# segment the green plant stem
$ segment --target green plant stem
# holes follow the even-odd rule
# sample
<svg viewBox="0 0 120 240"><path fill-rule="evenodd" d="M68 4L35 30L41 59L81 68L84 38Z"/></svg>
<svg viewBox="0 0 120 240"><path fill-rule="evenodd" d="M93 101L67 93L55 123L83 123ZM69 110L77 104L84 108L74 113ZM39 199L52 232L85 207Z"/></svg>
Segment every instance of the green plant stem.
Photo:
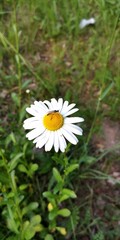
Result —
<svg viewBox="0 0 120 240"><path fill-rule="evenodd" d="M65 183L66 175L66 171L68 164L68 159L65 155L64 158L64 171L63 180Z"/></svg>
<svg viewBox="0 0 120 240"><path fill-rule="evenodd" d="M19 112L21 109L21 103L22 87L22 75L21 66L21 62L19 52L19 33L17 28L17 24L16 9L16 5L14 0L13 5L13 28L15 36L15 43L16 53L15 58L17 67L17 71L18 87L19 103Z"/></svg>
<svg viewBox="0 0 120 240"><path fill-rule="evenodd" d="M108 44L109 48L108 46L108 50L105 61L104 74L103 80L104 82L106 71L107 65L110 57L110 53L114 42L116 37L116 30L119 20L119 14L116 18L115 24L113 30L113 32L112 32L110 40Z"/></svg>

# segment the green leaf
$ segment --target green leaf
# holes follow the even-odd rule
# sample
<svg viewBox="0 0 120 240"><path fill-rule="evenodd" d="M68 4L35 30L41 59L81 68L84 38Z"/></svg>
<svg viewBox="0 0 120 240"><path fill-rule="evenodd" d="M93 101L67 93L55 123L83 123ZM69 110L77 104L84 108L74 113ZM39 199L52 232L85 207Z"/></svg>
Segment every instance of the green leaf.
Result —
<svg viewBox="0 0 120 240"><path fill-rule="evenodd" d="M96 162L96 158L92 156L85 156L87 155L83 156L84 157L80 158L80 163L91 164L95 163Z"/></svg>
<svg viewBox="0 0 120 240"><path fill-rule="evenodd" d="M45 237L45 240L54 240L54 239L51 234L47 234Z"/></svg>
<svg viewBox="0 0 120 240"><path fill-rule="evenodd" d="M15 145L17 143L15 137L14 133L12 131L7 137L5 142L6 148L11 142Z"/></svg>
<svg viewBox="0 0 120 240"><path fill-rule="evenodd" d="M22 84L22 89L26 89L24 88L28 87L29 83L33 82L31 81L33 80L25 80Z"/></svg>
<svg viewBox="0 0 120 240"><path fill-rule="evenodd" d="M3 167L5 165L4 160L1 160L0 158L0 167Z"/></svg>
<svg viewBox="0 0 120 240"><path fill-rule="evenodd" d="M63 182L63 180L59 172L56 168L53 168L53 175L55 179L58 183Z"/></svg>
<svg viewBox="0 0 120 240"><path fill-rule="evenodd" d="M9 172L11 172L17 165L20 160L21 156L23 156L23 153L18 153L8 164L9 168Z"/></svg>
<svg viewBox="0 0 120 240"><path fill-rule="evenodd" d="M12 198L16 195L15 194L14 192L11 192L7 194L7 199Z"/></svg>
<svg viewBox="0 0 120 240"><path fill-rule="evenodd" d="M77 196L74 191L66 188L63 188L62 190L62 194L64 194L71 198L76 198Z"/></svg>
<svg viewBox="0 0 120 240"><path fill-rule="evenodd" d="M49 191L47 191L43 193L43 196L49 200L53 199L54 197L54 195Z"/></svg>
<svg viewBox="0 0 120 240"><path fill-rule="evenodd" d="M22 216L25 215L25 214L30 212L36 209L36 207L37 209L39 204L37 202L33 202L31 203L27 206L22 209Z"/></svg>
<svg viewBox="0 0 120 240"><path fill-rule="evenodd" d="M9 180L8 175L5 170L5 173L3 169L0 173L0 182L4 184L9 184Z"/></svg>
<svg viewBox="0 0 120 240"><path fill-rule="evenodd" d="M31 239L31 237L30 239L28 235L27 237L27 232L29 232L29 230L30 222L28 220L24 222L22 229L22 233L21 234L23 238L28 240ZM29 236L29 233L28 234Z"/></svg>
<svg viewBox="0 0 120 240"><path fill-rule="evenodd" d="M53 220L55 217L56 219L56 217L58 214L58 210L54 208L51 212L50 211L48 218L49 216L49 220Z"/></svg>
<svg viewBox="0 0 120 240"><path fill-rule="evenodd" d="M14 91L11 95L13 101L17 107L20 105L20 100L18 94L17 95Z"/></svg>
<svg viewBox="0 0 120 240"><path fill-rule="evenodd" d="M72 219L72 223L74 227L75 230L78 224L79 222L80 224L80 212L79 207L74 205L74 207L72 209L70 217ZM68 221L67 227L68 231L71 231L71 221Z"/></svg>
<svg viewBox="0 0 120 240"><path fill-rule="evenodd" d="M15 170L14 170L10 172L11 179L12 181L12 185L14 189L15 192L17 188L16 183L16 181Z"/></svg>
<svg viewBox="0 0 120 240"><path fill-rule="evenodd" d="M35 226L34 227L35 232L39 232L43 231L44 227L42 224L39 224Z"/></svg>
<svg viewBox="0 0 120 240"><path fill-rule="evenodd" d="M24 165L22 164L21 163L18 167L19 171L26 173L28 173L28 171Z"/></svg>
<svg viewBox="0 0 120 240"><path fill-rule="evenodd" d="M100 101L103 100L112 88L114 85L113 81L105 90L101 95L99 99Z"/></svg>
<svg viewBox="0 0 120 240"><path fill-rule="evenodd" d="M28 186L28 184L23 184L19 186L19 188L21 191L26 189Z"/></svg>
<svg viewBox="0 0 120 240"><path fill-rule="evenodd" d="M72 164L66 169L66 173L67 175L72 172L76 169L79 168L79 164Z"/></svg>
<svg viewBox="0 0 120 240"><path fill-rule="evenodd" d="M23 104L25 105L21 108L21 110L19 114L19 123L20 125L25 117L26 113L25 109L26 109L28 105L27 104ZM27 142L26 144L28 144Z"/></svg>
<svg viewBox="0 0 120 240"><path fill-rule="evenodd" d="M36 215L32 217L31 220L32 225L36 225L40 223L41 221L41 216L40 215Z"/></svg>
<svg viewBox="0 0 120 240"><path fill-rule="evenodd" d="M55 194L59 192L59 190L60 192L63 186L62 182L59 182L59 184L58 182L54 188L53 193Z"/></svg>
<svg viewBox="0 0 120 240"><path fill-rule="evenodd" d="M60 210L56 213L59 215L64 216L62 217L66 217L70 216L71 213L70 210L69 210L66 208Z"/></svg>
<svg viewBox="0 0 120 240"><path fill-rule="evenodd" d="M25 233L25 240L29 240L33 238L35 234L35 231L33 227L31 227L31 224L27 229Z"/></svg>
<svg viewBox="0 0 120 240"><path fill-rule="evenodd" d="M4 155L5 151L5 150L0 148L0 156L1 156L4 161L5 159Z"/></svg>
<svg viewBox="0 0 120 240"><path fill-rule="evenodd" d="M17 234L20 232L18 230L16 224L14 220L10 218L7 218L7 224L9 229L13 232Z"/></svg>
<svg viewBox="0 0 120 240"><path fill-rule="evenodd" d="M39 224L41 220L41 216L40 215L36 215L32 217L30 221L31 222L27 221L25 222L23 226L22 232L22 236L23 236L25 240L29 240L32 239L36 232L38 232L42 231L43 227L41 224Z"/></svg>
<svg viewBox="0 0 120 240"><path fill-rule="evenodd" d="M30 164L30 170L31 172L35 172L38 168L38 164L34 163L35 164Z"/></svg>
<svg viewBox="0 0 120 240"><path fill-rule="evenodd" d="M70 197L69 196L64 194L64 195L61 196L59 200L59 203L61 203L61 202L66 200Z"/></svg>
<svg viewBox="0 0 120 240"><path fill-rule="evenodd" d="M92 238L94 240L105 240L103 232L100 230L99 232L95 234Z"/></svg>
<svg viewBox="0 0 120 240"><path fill-rule="evenodd" d="M14 218L13 211L11 209L10 205L7 205L8 213L9 213L9 217L7 219L8 228L12 231L17 234L19 233L18 229L18 225Z"/></svg>

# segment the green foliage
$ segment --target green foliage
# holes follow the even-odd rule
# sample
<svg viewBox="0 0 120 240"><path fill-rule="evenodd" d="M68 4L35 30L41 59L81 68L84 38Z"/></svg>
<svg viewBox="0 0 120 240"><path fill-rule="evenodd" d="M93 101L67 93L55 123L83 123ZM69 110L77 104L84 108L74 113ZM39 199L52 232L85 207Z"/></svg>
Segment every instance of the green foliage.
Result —
<svg viewBox="0 0 120 240"><path fill-rule="evenodd" d="M95 240L104 240L104 238L105 240L104 235L102 231L100 231L94 235L92 239Z"/></svg>
<svg viewBox="0 0 120 240"><path fill-rule="evenodd" d="M38 164L34 163L35 164L30 163L27 167L27 168L22 164L21 163L18 167L19 171L25 173L30 177L32 177L35 171L37 171L38 167Z"/></svg>
<svg viewBox="0 0 120 240"><path fill-rule="evenodd" d="M41 219L42 218L38 215L33 216L30 220L31 221L25 221L23 226L22 233L22 238L26 240L29 240L33 238L36 232L38 232L42 231L42 227L43 228L41 224L40 225Z"/></svg>
<svg viewBox="0 0 120 240"><path fill-rule="evenodd" d="M62 183L63 181L63 180L59 172L56 168L53 168L53 175L55 179L58 183Z"/></svg>
<svg viewBox="0 0 120 240"><path fill-rule="evenodd" d="M61 216L66 217L70 216L71 212L67 209L63 209L59 210L57 214Z"/></svg>
<svg viewBox="0 0 120 240"><path fill-rule="evenodd" d="M33 202L31 203L22 209L22 215L23 217L26 213L30 213L29 212L34 210L38 208L38 203L37 202Z"/></svg>
<svg viewBox="0 0 120 240"><path fill-rule="evenodd" d="M88 208L87 207L85 214L83 222L84 225L88 226L90 223L92 219L91 214L91 210Z"/></svg>
<svg viewBox="0 0 120 240"><path fill-rule="evenodd" d="M61 173L55 168L53 168L53 176L56 182L56 184L51 191L47 191L43 193L43 195L48 201L49 202L48 207L49 215L48 213L49 225L49 229L55 229L61 233L62 234L64 234L64 230L66 232L66 230L61 229L61 228L57 226L57 218L60 216L65 218L70 216L71 215L71 211L67 208L61 208L60 204L68 199L75 198L77 197L74 191L64 187L65 183L65 179L67 176L66 177L66 172L65 170L63 175L59 174ZM71 169L73 172L75 168L71 168Z"/></svg>
<svg viewBox="0 0 120 240"><path fill-rule="evenodd" d="M101 123L104 117L119 121L120 91L119 64L120 55L119 50L119 31L120 0L100 0L96 1L72 0L60 1L50 0L32 0L28 1L22 0L15 1L9 0L1 0L0 5L0 94L0 208L1 213L0 232L0 240L17 240L42 239L48 240L63 239L74 239L89 238L93 240L112 240L119 239L119 216L118 208L119 204L117 184L119 185L119 177L110 176L113 170L118 172L117 163L119 156L112 157L113 152L118 154L119 144L111 149L95 149L102 143L92 143L94 133L99 132L99 136L103 135L101 128ZM41 100L61 96L69 101L75 102L80 110L79 114L85 118L84 129L84 135L76 146L67 145L66 153L44 153L43 149L36 149L25 137L25 133L22 126L26 115L25 108L37 99ZM82 18L89 18L95 16L96 24L80 30L79 25ZM108 180L114 180L116 186L110 184ZM101 205L98 204L99 194L101 198Z"/></svg>
<svg viewBox="0 0 120 240"><path fill-rule="evenodd" d="M80 214L79 207L76 206L72 209L71 216L70 229L71 231L76 229L77 226L80 220Z"/></svg>
<svg viewBox="0 0 120 240"><path fill-rule="evenodd" d="M54 239L51 234L47 234L45 238L45 240L54 240Z"/></svg>

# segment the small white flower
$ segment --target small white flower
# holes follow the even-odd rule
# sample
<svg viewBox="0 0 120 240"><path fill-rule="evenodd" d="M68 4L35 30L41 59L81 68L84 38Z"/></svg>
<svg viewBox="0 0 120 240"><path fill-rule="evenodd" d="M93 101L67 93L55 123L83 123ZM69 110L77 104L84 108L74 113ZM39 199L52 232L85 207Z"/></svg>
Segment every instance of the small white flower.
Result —
<svg viewBox="0 0 120 240"><path fill-rule="evenodd" d="M93 18L89 18L91 19L82 19L79 26L81 29L87 26L88 25L95 24L95 19Z"/></svg>
<svg viewBox="0 0 120 240"><path fill-rule="evenodd" d="M55 152L59 152L59 148L63 153L65 150L67 145L66 140L66 139L71 143L75 145L78 143L78 140L74 134L81 135L83 133L82 129L74 124L75 123L83 122L84 120L83 118L79 117L67 117L74 113L78 111L79 109L73 107L77 104L72 103L70 106L68 101L63 102L63 98L59 98L58 101L54 98L53 97L50 101L46 100L42 102L43 101L35 101L33 105L30 106L30 108L26 108L26 111L30 114L34 116L25 120L23 125L24 129L34 129L28 133L27 133L26 137L30 140L34 140L33 143L35 143L37 148L42 148L45 144L45 151L50 151L53 146L54 146Z"/></svg>
<svg viewBox="0 0 120 240"><path fill-rule="evenodd" d="M26 93L29 94L30 93L30 89L26 89Z"/></svg>

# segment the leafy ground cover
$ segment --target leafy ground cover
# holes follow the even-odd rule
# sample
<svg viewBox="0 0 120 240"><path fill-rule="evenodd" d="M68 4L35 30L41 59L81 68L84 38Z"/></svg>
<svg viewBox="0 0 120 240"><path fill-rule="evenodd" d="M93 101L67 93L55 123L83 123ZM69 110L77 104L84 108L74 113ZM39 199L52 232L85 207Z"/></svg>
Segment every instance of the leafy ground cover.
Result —
<svg viewBox="0 0 120 240"><path fill-rule="evenodd" d="M21 0L1 0L0 6L0 106L0 189L0 208L1 212L0 233L0 240L15 240L42 239L49 240L53 239L94 240L120 240L119 228L120 224L120 206L119 202L120 186L120 168L119 164L120 158L120 126L119 122L120 118L120 47L119 43L120 35L120 26L119 22L120 10L120 0L100 0L96 1L90 0L83 1L75 0L58 1L54 0L31 0L27 1ZM71 102L75 102L80 110L78 115L84 117L85 121L83 125L84 136L80 137L78 145L74 146L69 145L66 154L55 154L53 150L49 153L35 149L33 144L26 139L23 127L23 122L26 117L26 107L36 100L49 99L53 97L57 99L61 97ZM69 166L74 166L65 180L65 188L70 188L68 200L59 204L59 210L69 208L71 215L66 211L56 218L50 212L50 199L57 201L60 194L58 185L62 183L61 176L63 177L65 164ZM79 28L80 19L94 17L96 21L95 24L82 29ZM51 198L46 194L47 190L54 194ZM59 227L55 228L56 221Z"/></svg>

